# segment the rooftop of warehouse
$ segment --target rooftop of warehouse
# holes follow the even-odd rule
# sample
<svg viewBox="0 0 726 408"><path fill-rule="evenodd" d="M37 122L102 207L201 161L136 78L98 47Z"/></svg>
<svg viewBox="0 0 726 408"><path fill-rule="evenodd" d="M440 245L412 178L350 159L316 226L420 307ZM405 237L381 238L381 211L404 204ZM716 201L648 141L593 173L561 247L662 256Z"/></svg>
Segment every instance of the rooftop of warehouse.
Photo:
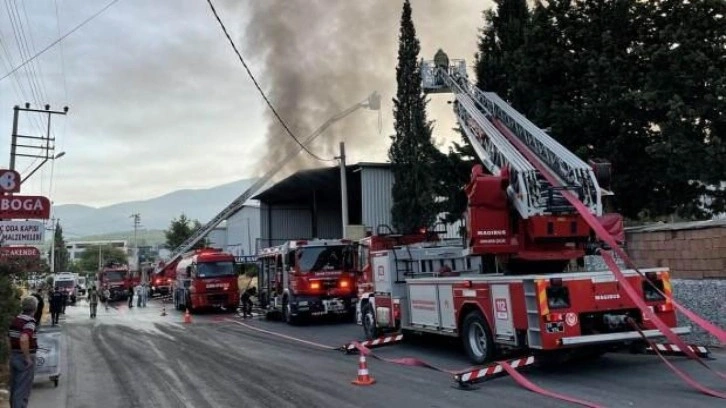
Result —
<svg viewBox="0 0 726 408"><path fill-rule="evenodd" d="M252 198L253 200L268 201L281 201L290 200L304 195L308 195L314 190L329 186L335 186L336 194L340 194L338 187L340 184L340 168L337 166L300 170L280 181L274 184ZM359 171L364 168L377 168L388 169L392 165L389 163L360 162L355 164L347 165L346 170L348 182L351 183L351 175Z"/></svg>

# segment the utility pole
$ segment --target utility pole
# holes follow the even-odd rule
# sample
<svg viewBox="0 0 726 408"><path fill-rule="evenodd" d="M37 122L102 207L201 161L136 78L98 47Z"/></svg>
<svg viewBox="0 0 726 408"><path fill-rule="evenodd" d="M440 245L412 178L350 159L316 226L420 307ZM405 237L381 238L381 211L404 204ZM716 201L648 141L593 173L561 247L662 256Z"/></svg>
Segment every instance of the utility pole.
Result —
<svg viewBox="0 0 726 408"><path fill-rule="evenodd" d="M346 164L345 149L344 142L340 142L340 156L338 157L340 164L341 192L341 202L342 224L342 233L341 237L346 239L346 228L348 224L349 220L348 211L347 182L346 173Z"/></svg>
<svg viewBox="0 0 726 408"><path fill-rule="evenodd" d="M142 283L147 283L146 271L141 268L139 264L139 251L137 235L138 233L138 229L140 225L140 213L134 213L129 217L133 218L134 228L134 253L135 263L137 267L141 272L142 276L141 279Z"/></svg>
<svg viewBox="0 0 726 408"><path fill-rule="evenodd" d="M31 176L49 160L53 160L61 157L64 153L55 154L55 138L51 136L51 120L53 115L66 115L69 109L66 105L62 111L51 111L48 104L44 105L45 110L35 109L30 109L30 103L26 103L24 109L14 105L13 122L11 140L10 163L10 170L15 170L16 161L16 157L24 157L38 159L43 159L34 169L21 180L21 184ZM45 135L26 135L18 133L19 116L21 111L23 112L47 114L47 126ZM25 144L18 143L23 140ZM18 153L18 148L23 149Z"/></svg>
<svg viewBox="0 0 726 408"><path fill-rule="evenodd" d="M52 276L55 272L55 260L56 232L58 225L58 220L52 217L51 222L53 226L54 227L52 229L53 233L51 245L50 260L50 272Z"/></svg>

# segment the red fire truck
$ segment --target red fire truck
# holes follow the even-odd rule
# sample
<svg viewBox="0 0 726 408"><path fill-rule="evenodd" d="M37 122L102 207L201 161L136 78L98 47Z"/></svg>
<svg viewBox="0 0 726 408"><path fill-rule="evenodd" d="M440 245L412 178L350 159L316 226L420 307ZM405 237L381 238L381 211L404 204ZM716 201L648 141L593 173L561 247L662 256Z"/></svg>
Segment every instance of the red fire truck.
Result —
<svg viewBox="0 0 726 408"><path fill-rule="evenodd" d="M441 51L435 59L422 65L423 88L429 92L454 92L454 108L459 123L483 165L476 165L466 190L468 197L466 246L448 246L426 241L407 245L379 235L363 240L360 250L364 265L364 279L372 283L370 290L359 295L358 319L369 339L385 331L405 330L438 334L460 338L472 362L480 364L494 358L499 351L508 349L562 356L576 351L598 354L611 348L633 346L646 338L663 337L662 333L635 302L642 300L650 311L677 334L689 333L689 327L677 327L675 311L670 301L671 287L668 268L643 269L644 276L633 270L622 271L623 281L604 266L587 268L583 263L603 258L587 252L590 244L600 245L584 218L603 217L601 179L592 166L585 163L524 117L495 94L483 92L468 81L465 65L460 60L452 65ZM629 283L640 298L630 298L622 286ZM643 334L633 328L636 323Z"/></svg>
<svg viewBox="0 0 726 408"><path fill-rule="evenodd" d="M356 253L355 244L349 240L325 239L306 240L290 241L282 245L261 250L259 255L260 269L258 286L260 307L266 311L267 317L279 316L291 325L307 317L314 317L328 315L348 316L353 318L357 296L356 287Z"/></svg>
<svg viewBox="0 0 726 408"><path fill-rule="evenodd" d="M178 262L172 289L172 296L175 307L179 310L187 309L191 312L204 308L223 308L227 311L236 311L240 297L234 256L219 249L211 248L204 248L189 252L183 255Z"/></svg>
<svg viewBox="0 0 726 408"><path fill-rule="evenodd" d="M157 272L151 271L149 277L150 286L152 295L159 294L163 296L171 294L171 288L176 278L176 270L178 263L178 259L168 264L159 265L160 268Z"/></svg>
<svg viewBox="0 0 726 408"><path fill-rule="evenodd" d="M102 289L108 289L110 293L110 300L112 301L128 299L128 289L132 284L128 265L116 263L106 263L97 274L98 287Z"/></svg>

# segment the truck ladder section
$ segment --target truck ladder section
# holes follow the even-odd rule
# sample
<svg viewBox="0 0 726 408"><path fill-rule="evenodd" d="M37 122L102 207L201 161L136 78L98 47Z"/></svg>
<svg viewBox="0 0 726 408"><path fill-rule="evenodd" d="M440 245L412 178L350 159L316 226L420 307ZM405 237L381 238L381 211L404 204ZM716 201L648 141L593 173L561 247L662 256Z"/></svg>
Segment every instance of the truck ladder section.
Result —
<svg viewBox="0 0 726 408"><path fill-rule="evenodd" d="M480 160L492 174L499 175L506 166L512 183L508 195L523 218L549 213L548 203L553 195L562 198L558 190L554 188L502 133L502 125L518 137L553 170L561 182L562 188L574 191L592 214L602 215L601 192L592 168L524 117L495 94L484 92L468 81L465 64L461 61L446 67L434 65L434 61L425 61L422 65L423 88L428 92L453 92L456 99L455 113L460 124Z"/></svg>
<svg viewBox="0 0 726 408"><path fill-rule="evenodd" d="M288 162L292 160L302 151L302 147L296 146L297 148L292 149L283 159L276 163L274 167L262 176L251 186L207 223L202 227L196 231L173 251L170 260L166 263L169 264L177 260L185 253L190 250L201 240L222 222L240 210L248 200L270 181ZM362 108L368 108L372 110L380 110L380 95L375 91L364 100L341 112L330 118L304 140L302 144L307 145L320 135L331 125L346 116ZM158 272L159 268L154 272Z"/></svg>

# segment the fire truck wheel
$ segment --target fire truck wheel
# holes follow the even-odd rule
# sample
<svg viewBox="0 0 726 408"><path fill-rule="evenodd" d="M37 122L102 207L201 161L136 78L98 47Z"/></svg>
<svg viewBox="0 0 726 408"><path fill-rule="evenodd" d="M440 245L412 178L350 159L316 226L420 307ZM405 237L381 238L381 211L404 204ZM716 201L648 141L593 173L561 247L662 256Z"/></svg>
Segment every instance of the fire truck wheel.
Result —
<svg viewBox="0 0 726 408"><path fill-rule="evenodd" d="M362 323L367 340L372 340L378 337L380 333L377 327L375 316L373 309L370 303L366 303L362 308L361 312L362 316Z"/></svg>
<svg viewBox="0 0 726 408"><path fill-rule="evenodd" d="M471 361L477 364L482 364L492 359L494 354L494 346L492 336L488 325L480 310L475 310L468 313L465 317L463 321L462 339L464 347Z"/></svg>

